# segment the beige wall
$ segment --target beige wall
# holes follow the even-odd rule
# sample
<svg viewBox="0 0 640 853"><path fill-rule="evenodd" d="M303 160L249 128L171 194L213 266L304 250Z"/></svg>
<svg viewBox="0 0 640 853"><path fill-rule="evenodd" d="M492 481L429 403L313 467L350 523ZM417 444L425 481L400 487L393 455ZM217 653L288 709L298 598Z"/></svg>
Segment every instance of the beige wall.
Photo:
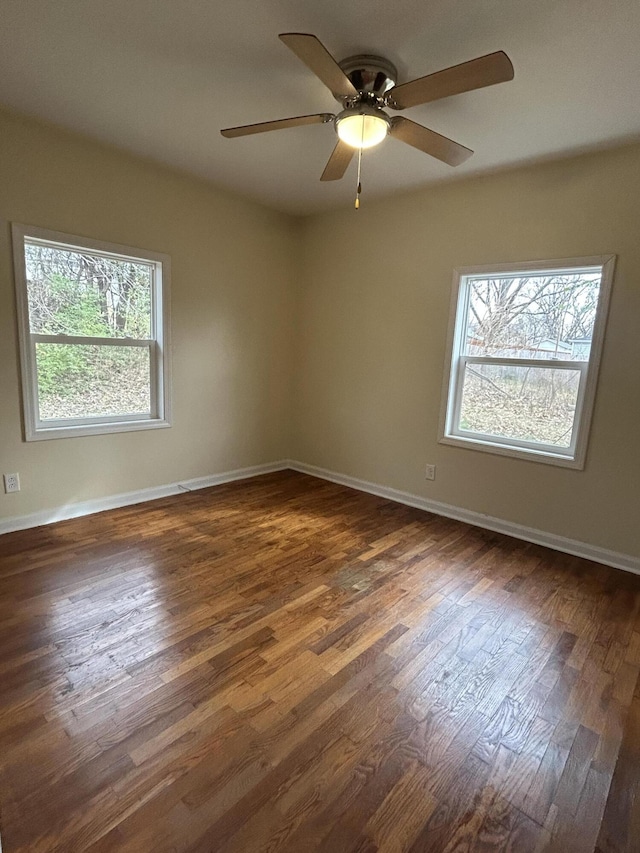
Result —
<svg viewBox="0 0 640 853"><path fill-rule="evenodd" d="M72 135L0 112L0 472L20 472L22 491L8 496L0 489L0 518L18 516L74 502L151 487L281 459L288 451L294 258L292 221L287 217L209 187L193 179ZM11 220L170 254L172 261L172 351L174 427L167 429L26 443L22 439L13 284L9 224Z"/></svg>
<svg viewBox="0 0 640 853"><path fill-rule="evenodd" d="M294 457L307 463L520 524L636 556L640 548L640 147L625 148L438 186L379 203L365 198L358 214L347 203L343 211L308 218L304 228L303 262L305 271L298 320ZM438 444L437 437L453 268L460 266L615 253L618 257L586 469L577 471ZM423 473L425 463L437 463L437 481L426 482Z"/></svg>

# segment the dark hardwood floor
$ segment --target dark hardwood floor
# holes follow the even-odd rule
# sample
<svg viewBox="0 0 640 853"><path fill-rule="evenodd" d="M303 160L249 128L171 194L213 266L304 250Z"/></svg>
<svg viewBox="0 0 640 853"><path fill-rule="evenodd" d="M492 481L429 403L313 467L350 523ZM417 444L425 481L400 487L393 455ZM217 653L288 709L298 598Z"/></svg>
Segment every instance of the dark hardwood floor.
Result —
<svg viewBox="0 0 640 853"><path fill-rule="evenodd" d="M640 578L291 472L286 472L0 537L0 823L4 853L157 853L264 852L443 853L482 851L601 853L640 851Z"/></svg>

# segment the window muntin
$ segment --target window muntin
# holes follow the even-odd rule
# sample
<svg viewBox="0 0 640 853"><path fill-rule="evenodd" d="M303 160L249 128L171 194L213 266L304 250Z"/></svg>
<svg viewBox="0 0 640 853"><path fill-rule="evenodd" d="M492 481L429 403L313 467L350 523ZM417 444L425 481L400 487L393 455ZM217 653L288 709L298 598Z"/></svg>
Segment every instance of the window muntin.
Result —
<svg viewBox="0 0 640 853"><path fill-rule="evenodd" d="M583 467L614 260L613 256L566 261L457 271L454 281L454 314L449 346L450 358L441 425L441 442L576 467Z"/></svg>
<svg viewBox="0 0 640 853"><path fill-rule="evenodd" d="M39 229L13 225L22 366L26 440L169 426L169 363L168 354L169 256L91 241Z"/></svg>

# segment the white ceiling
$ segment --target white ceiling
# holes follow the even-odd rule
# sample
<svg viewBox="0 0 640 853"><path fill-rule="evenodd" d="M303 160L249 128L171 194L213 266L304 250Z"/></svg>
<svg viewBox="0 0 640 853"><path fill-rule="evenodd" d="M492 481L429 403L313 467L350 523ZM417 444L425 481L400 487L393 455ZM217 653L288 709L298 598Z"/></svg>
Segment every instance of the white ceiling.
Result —
<svg viewBox="0 0 640 853"><path fill-rule="evenodd" d="M276 37L281 31L314 32L338 60L355 53L381 53L397 65L400 83L501 48L509 54L515 67L515 81L408 110L403 114L475 150L475 155L455 170L391 138L363 156L363 200L457 176L640 137L640 2L636 0L381 0L33 0L0 0L0 104L180 168L281 210L298 214L352 203L355 186L355 158L342 182L320 184L319 177L336 140L332 124L303 127L237 139L222 139L219 128L317 112L334 112L339 108L329 92Z"/></svg>

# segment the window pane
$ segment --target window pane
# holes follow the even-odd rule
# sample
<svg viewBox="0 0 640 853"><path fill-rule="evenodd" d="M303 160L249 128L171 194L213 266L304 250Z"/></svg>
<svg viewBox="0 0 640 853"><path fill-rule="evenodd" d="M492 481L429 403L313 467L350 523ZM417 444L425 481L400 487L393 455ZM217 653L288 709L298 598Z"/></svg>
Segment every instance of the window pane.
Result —
<svg viewBox="0 0 640 853"><path fill-rule="evenodd" d="M151 337L151 307L153 267L149 264L112 258L33 242L25 241L25 255L30 329L32 333L103 337L126 337L147 339Z"/></svg>
<svg viewBox="0 0 640 853"><path fill-rule="evenodd" d="M573 360L588 361L590 351L601 280L601 271L570 274L533 275L528 277L515 277L476 279L470 281L464 352L469 355L510 358Z"/></svg>
<svg viewBox="0 0 640 853"><path fill-rule="evenodd" d="M36 343L36 352L40 416L41 420L108 416L150 413L150 351L147 347L131 346L108 346Z"/></svg>
<svg viewBox="0 0 640 853"><path fill-rule="evenodd" d="M464 430L531 442L537 442L564 448L570 447L581 371L473 363L466 365L461 406L459 427Z"/></svg>

